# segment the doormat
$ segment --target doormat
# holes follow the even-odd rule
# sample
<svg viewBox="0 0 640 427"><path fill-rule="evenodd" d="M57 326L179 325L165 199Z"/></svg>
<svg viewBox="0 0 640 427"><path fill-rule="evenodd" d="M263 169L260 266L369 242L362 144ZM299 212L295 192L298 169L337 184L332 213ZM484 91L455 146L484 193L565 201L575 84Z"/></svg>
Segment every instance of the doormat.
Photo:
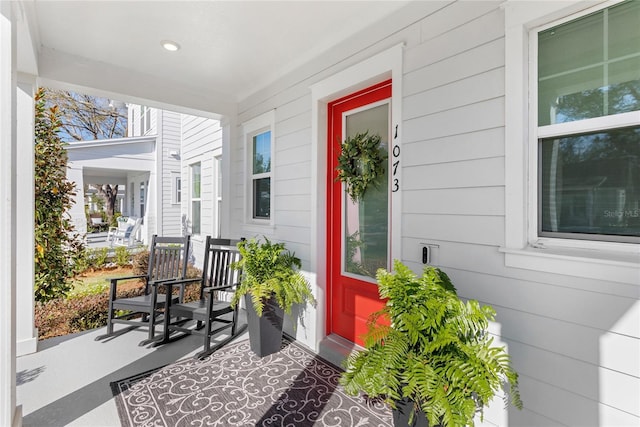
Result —
<svg viewBox="0 0 640 427"><path fill-rule="evenodd" d="M204 359L186 359L156 370L111 383L122 426L341 426L392 426L391 410L382 402L346 395L338 382L341 370L295 342L284 340L281 351L260 359L252 352L248 341L230 344Z"/></svg>

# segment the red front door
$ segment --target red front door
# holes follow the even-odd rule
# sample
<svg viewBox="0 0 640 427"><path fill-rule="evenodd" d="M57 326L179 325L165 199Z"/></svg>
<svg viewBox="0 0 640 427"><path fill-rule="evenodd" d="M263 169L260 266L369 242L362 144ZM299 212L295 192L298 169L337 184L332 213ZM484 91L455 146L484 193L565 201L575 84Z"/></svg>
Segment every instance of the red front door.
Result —
<svg viewBox="0 0 640 427"><path fill-rule="evenodd" d="M369 186L361 200L355 202L347 195L341 182L336 180L337 157L340 153L342 140L364 131L381 136L381 148L387 152L390 138L391 84L389 80L331 102L328 106L328 153L327 234L328 302L327 325L328 333L334 333L362 345L362 336L367 330L366 323L369 315L382 308L384 304L379 297L375 276L377 268L390 268L389 188L387 175L382 179L377 187Z"/></svg>

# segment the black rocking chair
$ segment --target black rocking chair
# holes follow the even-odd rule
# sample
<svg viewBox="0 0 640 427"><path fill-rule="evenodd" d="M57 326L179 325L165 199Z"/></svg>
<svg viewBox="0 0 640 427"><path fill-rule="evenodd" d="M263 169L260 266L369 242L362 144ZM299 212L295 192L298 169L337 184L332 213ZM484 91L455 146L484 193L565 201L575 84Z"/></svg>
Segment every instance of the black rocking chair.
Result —
<svg viewBox="0 0 640 427"><path fill-rule="evenodd" d="M234 310L230 305L231 295L238 283L241 272L231 268L231 264L240 260L241 256L236 246L238 240L218 239L207 236L206 242L202 276L199 280L200 284L200 300L184 303L176 303L170 300L166 301L165 314L165 335L164 340L155 345L171 342L190 334L202 335L204 339L203 351L195 356L202 358L212 353L232 340L246 329L246 324L238 328L238 310ZM211 337L230 327L230 335L212 346ZM165 282L161 285L167 288L167 293L171 292L172 286L195 281L192 279ZM185 324L194 319L196 324Z"/></svg>
<svg viewBox="0 0 640 427"><path fill-rule="evenodd" d="M165 335L155 336L155 328L161 317L166 301L183 302L184 286L180 287L178 295L167 298L165 294L159 292L159 283L171 280L181 280L186 278L187 265L190 247L190 236L182 237L161 237L154 234L150 247L148 271L146 275L131 276L111 279L110 284L107 333L96 338L98 340L114 337L140 327L148 327L148 338L139 344L145 345L161 338ZM145 280L144 294L140 296L119 298L117 294L117 286L119 282L135 278ZM114 327L116 323L131 325L129 327L114 331ZM117 315L118 310L126 310L125 314Z"/></svg>

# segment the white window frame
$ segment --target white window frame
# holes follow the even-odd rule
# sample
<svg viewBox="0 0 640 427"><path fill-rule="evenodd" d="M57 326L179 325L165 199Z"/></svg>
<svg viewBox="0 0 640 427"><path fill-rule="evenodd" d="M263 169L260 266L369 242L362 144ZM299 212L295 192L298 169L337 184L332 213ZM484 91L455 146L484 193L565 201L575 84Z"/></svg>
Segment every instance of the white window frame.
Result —
<svg viewBox="0 0 640 427"><path fill-rule="evenodd" d="M214 155L214 165L216 181L215 184L215 194L214 198L215 202L215 221L214 228L217 237L222 237L221 221L222 209L222 185L223 181L222 166L222 155Z"/></svg>
<svg viewBox="0 0 640 427"><path fill-rule="evenodd" d="M148 184L144 181L141 181L138 186L139 186L139 207L140 217L144 217L146 213L146 197Z"/></svg>
<svg viewBox="0 0 640 427"><path fill-rule="evenodd" d="M271 110L242 124L245 153L245 202L245 224L272 227L275 223L275 134L275 110ZM270 148L271 154L271 165L270 172L256 175L253 174L253 137L269 131L271 132ZM270 192L270 218L253 218L254 209L253 202L253 181L260 178L269 178L271 183Z"/></svg>
<svg viewBox="0 0 640 427"><path fill-rule="evenodd" d="M504 4L505 14L505 160L505 247L500 249L505 255L505 266L638 285L640 276L640 245L632 243L622 243L587 240L579 240L545 237L538 237L538 197L537 178L539 137L553 136L552 132L565 131L576 123L558 124L547 128L550 132L538 132L537 119L537 95L535 91L531 92L531 84L536 75L537 31L560 24L621 2L617 0L600 2L597 6L584 2L523 2L509 1ZM618 126L631 120L637 123L640 119L640 113L634 112L589 120L591 126Z"/></svg>
<svg viewBox="0 0 640 427"><path fill-rule="evenodd" d="M189 206L188 204L189 217L191 221L191 234L195 236L201 236L203 231L202 228L202 162L195 162L189 165ZM200 213L199 217L200 219L199 230L198 234L193 231L193 201L200 201ZM194 197L194 169L197 165L200 170L200 197Z"/></svg>

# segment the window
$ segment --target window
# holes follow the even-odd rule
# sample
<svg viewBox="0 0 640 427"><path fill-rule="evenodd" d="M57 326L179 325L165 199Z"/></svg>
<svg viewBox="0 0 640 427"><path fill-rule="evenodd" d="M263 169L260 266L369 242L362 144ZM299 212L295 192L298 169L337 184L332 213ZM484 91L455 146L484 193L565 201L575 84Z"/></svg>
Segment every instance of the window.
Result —
<svg viewBox="0 0 640 427"><path fill-rule="evenodd" d="M538 235L544 237L627 242L640 242L640 117L637 113L640 109L640 2L628 1L538 32L537 92L538 174Z"/></svg>
<svg viewBox="0 0 640 427"><path fill-rule="evenodd" d="M273 224L272 206L273 196L272 188L273 168L273 129L274 113L270 112L254 119L244 124L247 158L247 217L249 221L260 224Z"/></svg>
<svg viewBox="0 0 640 427"><path fill-rule="evenodd" d="M270 219L271 183L271 131L267 131L252 137L252 182L253 218L260 219Z"/></svg>
<svg viewBox="0 0 640 427"><path fill-rule="evenodd" d="M196 163L190 166L191 174L191 191L190 195L191 203L190 207L191 229L192 234L197 235L201 234L201 163Z"/></svg>
<svg viewBox="0 0 640 427"><path fill-rule="evenodd" d="M223 157L219 156L214 157L214 162L216 170L216 175L217 179L216 186L216 218L217 224L215 228L217 231L217 236L220 237L221 235L221 223L222 201L222 182L223 178L222 171L222 158Z"/></svg>
<svg viewBox="0 0 640 427"><path fill-rule="evenodd" d="M177 172L173 172L171 173L172 185L172 203L175 204L180 204L181 202L181 177L179 173Z"/></svg>
<svg viewBox="0 0 640 427"><path fill-rule="evenodd" d="M144 106L140 106L140 136L145 135L151 128L151 111L150 107Z"/></svg>
<svg viewBox="0 0 640 427"><path fill-rule="evenodd" d="M638 201L637 184L628 185L629 181L638 183L636 160L640 119L637 96L640 69L638 51L640 40L638 2L609 2L591 7L583 2L545 2L543 8L539 2L505 2L505 245L499 250L505 254L505 266L591 279L636 284L640 273L640 248L635 205Z"/></svg>
<svg viewBox="0 0 640 427"><path fill-rule="evenodd" d="M140 185L140 200L139 198L140 204L140 217L144 217L145 211L145 182L141 182Z"/></svg>
<svg viewBox="0 0 640 427"><path fill-rule="evenodd" d="M135 215L135 203L134 184L132 181L130 184L130 215L133 216Z"/></svg>

